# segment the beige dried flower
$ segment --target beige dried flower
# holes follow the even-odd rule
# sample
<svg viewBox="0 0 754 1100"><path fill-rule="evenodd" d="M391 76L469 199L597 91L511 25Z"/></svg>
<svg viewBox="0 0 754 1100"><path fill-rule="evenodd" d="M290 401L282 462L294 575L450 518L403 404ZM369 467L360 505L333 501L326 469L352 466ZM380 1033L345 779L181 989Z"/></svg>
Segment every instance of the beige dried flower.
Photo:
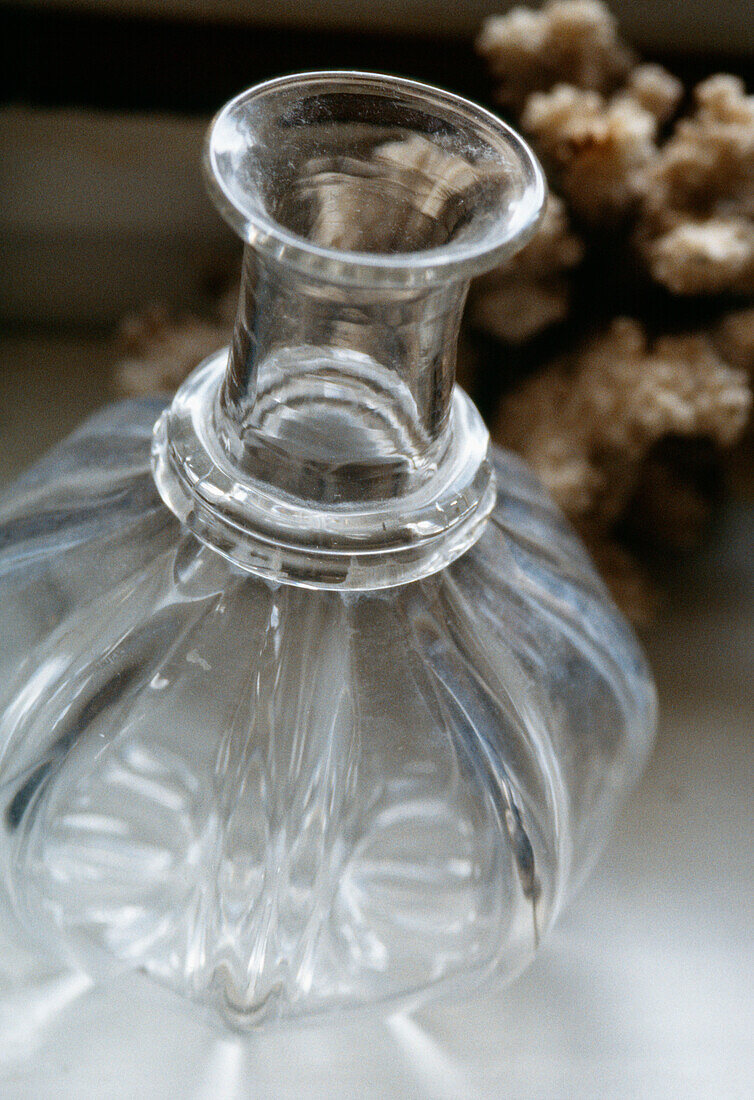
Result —
<svg viewBox="0 0 754 1100"><path fill-rule="evenodd" d="M564 202L551 192L538 232L524 248L498 268L473 282L467 315L473 325L510 344L523 344L538 332L567 316L570 297L570 288L567 275L583 258L583 243L571 230Z"/></svg>
<svg viewBox="0 0 754 1100"><path fill-rule="evenodd" d="M681 120L644 175L641 215L636 240L654 278L677 294L754 293L754 96L746 96L743 82L731 76L717 75L698 85L694 94L696 108L693 116Z"/></svg>
<svg viewBox="0 0 754 1100"><path fill-rule="evenodd" d="M522 115L522 125L530 135L554 182L583 220L594 223L612 222L620 218L635 205L641 192L645 170L656 154L657 117L626 91L608 100L595 91L585 91L566 85L559 85L547 93L536 93L529 98Z"/></svg>
<svg viewBox="0 0 754 1100"><path fill-rule="evenodd" d="M754 291L754 227L747 219L711 217L703 221L683 221L654 237L639 238L650 269L655 279L678 295L715 294L735 289L743 292ZM663 219L667 225L672 219Z"/></svg>
<svg viewBox="0 0 754 1100"><path fill-rule="evenodd" d="M661 66L656 64L647 63L636 66L629 74L624 88L617 94L616 98L629 98L653 116L660 125L667 123L676 112L683 96L683 85L678 79Z"/></svg>
<svg viewBox="0 0 754 1100"><path fill-rule="evenodd" d="M567 513L578 522L596 531L606 531L621 516L639 483L642 465L653 447L666 436L709 439L720 448L730 447L743 433L751 406L751 392L746 374L725 364L706 335L663 336L650 347L641 326L633 320L620 319L566 360L554 364L503 401L496 423L495 437L523 455Z"/></svg>
<svg viewBox="0 0 754 1100"><path fill-rule="evenodd" d="M203 358L230 342L232 325L190 315L173 318L161 307L152 307L141 314L127 319L122 323L118 336L119 360L115 368L115 380L118 391L127 396L140 396L163 392L173 392Z"/></svg>
<svg viewBox="0 0 754 1100"><path fill-rule="evenodd" d="M609 93L619 85L633 64L633 54L619 38L616 21L607 8L597 0L551 0L539 11L523 8L515 8L505 15L486 19L476 45L497 84L495 97L502 104L518 112L532 92L545 91L560 83L566 83L582 89Z"/></svg>

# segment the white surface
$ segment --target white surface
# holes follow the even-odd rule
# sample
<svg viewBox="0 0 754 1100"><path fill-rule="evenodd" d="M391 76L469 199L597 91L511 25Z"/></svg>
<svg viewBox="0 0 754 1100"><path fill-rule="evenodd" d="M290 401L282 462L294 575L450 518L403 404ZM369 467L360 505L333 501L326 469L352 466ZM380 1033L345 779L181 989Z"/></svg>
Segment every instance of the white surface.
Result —
<svg viewBox="0 0 754 1100"><path fill-rule="evenodd" d="M752 926L754 907L754 554L754 508L733 508L706 551L675 571L672 585L674 605L648 645L661 689L662 725L657 751L597 871L531 969L513 988L489 991L463 1003L437 1006L414 1017L345 1025L338 1028L262 1033L245 1040L220 1037L165 994L136 977L109 989L93 990L77 975L39 979L46 996L12 992L12 973L25 957L6 945L0 956L0 1095L3 1100L176 1100L409 1097L413 1100L563 1100L613 1097L733 1100L754 1097L754 1020ZM54 405L21 430L15 425L16 463L39 447L34 435L53 436ZM0 345L8 362L8 341Z"/></svg>

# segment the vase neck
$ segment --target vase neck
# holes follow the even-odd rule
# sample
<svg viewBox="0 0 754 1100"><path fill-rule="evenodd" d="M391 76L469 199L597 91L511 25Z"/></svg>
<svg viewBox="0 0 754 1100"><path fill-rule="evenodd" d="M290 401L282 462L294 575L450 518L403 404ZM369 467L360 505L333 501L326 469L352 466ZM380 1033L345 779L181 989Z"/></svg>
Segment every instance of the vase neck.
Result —
<svg viewBox="0 0 754 1100"><path fill-rule="evenodd" d="M282 260L257 257L247 245L234 337L219 399L217 427L229 459L247 475L316 504L380 499L413 491L434 473L447 443L459 324L469 281L456 279L421 289L362 289L328 284L293 269Z"/></svg>
<svg viewBox="0 0 754 1100"><path fill-rule="evenodd" d="M459 323L469 280L506 259L532 234L544 201L543 176L530 150L505 124L481 108L437 89L396 78L350 72L306 74L270 81L234 98L214 119L205 148L205 169L210 195L247 246L241 295L232 348L208 359L187 379L156 428L153 455L155 481L167 505L197 536L241 567L275 581L321 588L374 589L406 583L442 570L476 541L496 499L485 425L470 399L453 383Z"/></svg>

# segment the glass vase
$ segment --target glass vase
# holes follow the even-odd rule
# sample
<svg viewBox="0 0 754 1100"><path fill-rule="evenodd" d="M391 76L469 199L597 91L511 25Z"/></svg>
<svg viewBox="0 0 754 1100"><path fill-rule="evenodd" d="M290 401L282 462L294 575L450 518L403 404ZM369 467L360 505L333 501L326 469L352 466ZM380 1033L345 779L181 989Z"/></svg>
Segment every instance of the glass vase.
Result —
<svg viewBox="0 0 754 1100"><path fill-rule="evenodd" d="M525 143L500 120L470 102L410 81L359 73L320 73L281 78L242 93L221 111L210 129L204 161L210 194L247 245L234 342L198 366L171 401L123 402L97 415L15 484L0 508L0 877L8 906L39 950L81 967L98 981L136 968L240 1029L271 1019L314 1019L359 1008L402 1004L522 970L599 853L613 815L643 766L655 731L654 687L639 649L576 537L523 462L493 446L474 403L454 383L456 340L469 279L510 257L535 230L545 195L542 172Z"/></svg>

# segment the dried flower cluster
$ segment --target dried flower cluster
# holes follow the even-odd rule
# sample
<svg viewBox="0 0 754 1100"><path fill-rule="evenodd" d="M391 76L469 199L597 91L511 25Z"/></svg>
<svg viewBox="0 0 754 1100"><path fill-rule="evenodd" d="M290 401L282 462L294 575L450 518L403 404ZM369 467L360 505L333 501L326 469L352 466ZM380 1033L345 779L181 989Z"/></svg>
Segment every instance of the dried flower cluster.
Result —
<svg viewBox="0 0 754 1100"><path fill-rule="evenodd" d="M636 65L634 55L619 38L615 19L598 0L554 0L538 11L517 8L505 16L488 19L476 44L496 82L496 98L513 113L532 138L556 186L584 221L598 224L621 216L636 203L643 188L643 175L656 153L658 128L672 116L682 96L682 84L658 65Z"/></svg>
<svg viewBox="0 0 754 1100"><path fill-rule="evenodd" d="M503 399L495 428L498 439L524 454L583 533L623 605L635 617L646 618L652 601L647 583L619 540L627 527L661 545L682 548L697 538L711 507L709 493L686 473L675 446L663 448L664 442L682 440L713 465L741 438L750 414L754 351L754 310L739 299L754 294L754 101L737 78L719 74L694 88L689 114L677 118L685 93L680 81L659 66L640 63L620 39L614 18L598 0L552 0L539 11L519 9L487 21L476 44L496 84L496 96L532 140L563 203L559 203L561 236L575 243L571 253L545 233L539 278L557 279L560 308L548 314L537 299L514 298L507 282L516 279L515 260L488 279L484 307L472 310L472 322L508 344L563 319L581 273L570 257L585 253L585 268L594 254L633 281L615 311L631 308L633 286L646 285L643 301L660 301L652 323L670 311L667 293L683 301L714 294L719 320L694 335L662 335L649 342L640 320L619 319L531 377ZM600 272L591 272L592 286L600 287ZM515 310L512 333L507 330L507 316ZM605 283L620 283L606 270Z"/></svg>
<svg viewBox="0 0 754 1100"><path fill-rule="evenodd" d="M747 373L725 363L706 334L665 336L650 344L639 323L619 317L604 331L518 388L501 403L495 434L502 442L523 455L584 536L620 600L635 619L648 619L652 605L651 591L611 535L617 523L630 514L652 540L681 549L694 541L708 515L709 503L692 482L687 481L654 450L663 439L706 439L721 449L731 446L742 434L752 407Z"/></svg>
<svg viewBox="0 0 754 1100"><path fill-rule="evenodd" d="M653 278L677 294L754 293L754 96L747 96L741 80L720 74L699 84L694 91L695 111L688 119L682 119L646 170L637 239Z"/></svg>
<svg viewBox="0 0 754 1100"><path fill-rule="evenodd" d="M740 79L718 74L694 88L692 114L679 119L664 141L663 130L676 114L684 92L679 81L659 66L636 64L618 36L614 19L597 0L554 0L537 13L522 9L488 20L476 44L498 85L498 98L509 107L540 153L553 183L583 224L600 227L630 215L635 223L634 241L651 277L675 294L754 293L754 96L748 96ZM509 93L513 81L520 93L516 98Z"/></svg>
<svg viewBox="0 0 754 1100"><path fill-rule="evenodd" d="M516 7L506 15L489 18L483 26L477 45L496 83L496 100L505 107L519 112L531 93L548 90L558 84L568 84L587 90L609 93L623 81L634 64L633 53L620 40L616 21L599 0L553 0L542 11Z"/></svg>
<svg viewBox="0 0 754 1100"><path fill-rule="evenodd" d="M547 368L502 400L496 433L508 445L525 456L566 512L590 528L605 531L622 515L637 485L642 463L656 443L666 437L703 437L724 448L737 440L746 424L752 401L746 373L723 362L708 336L695 334L660 337L650 344L639 322L619 317L607 329L571 354Z"/></svg>
<svg viewBox="0 0 754 1100"><path fill-rule="evenodd" d="M532 138L550 173L578 216L587 223L601 224L619 219L636 205L644 187L644 175L657 153L658 116L646 108L628 89L606 99L599 93L559 83L551 92L533 94L527 102L521 117L522 126Z"/></svg>

